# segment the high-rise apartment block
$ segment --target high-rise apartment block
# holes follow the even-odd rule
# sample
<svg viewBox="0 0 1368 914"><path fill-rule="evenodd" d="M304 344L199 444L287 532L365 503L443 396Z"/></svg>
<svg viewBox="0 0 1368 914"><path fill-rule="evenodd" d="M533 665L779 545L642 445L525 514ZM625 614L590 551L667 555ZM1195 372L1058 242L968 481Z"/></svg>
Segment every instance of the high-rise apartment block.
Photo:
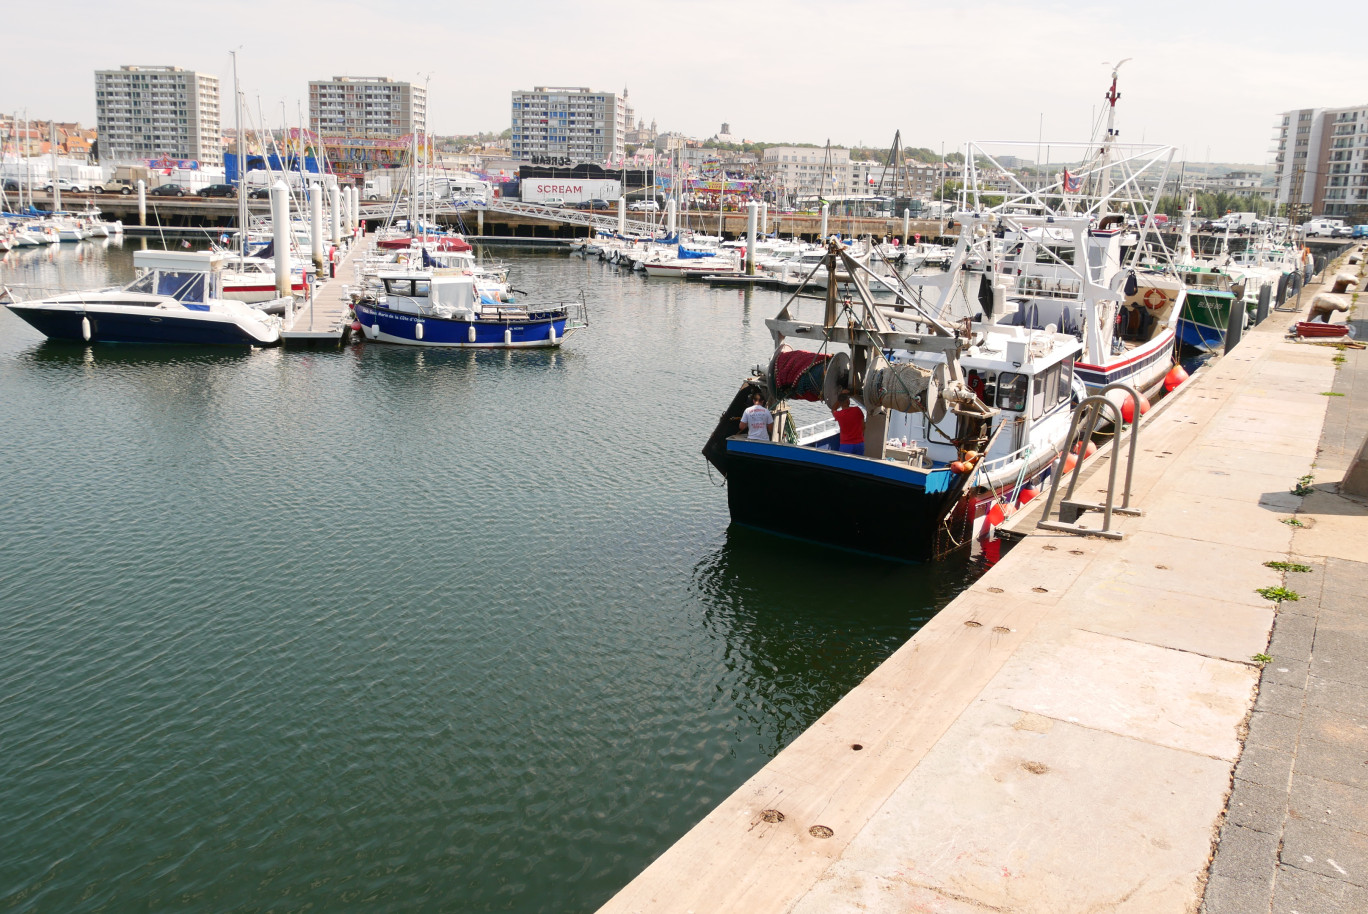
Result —
<svg viewBox="0 0 1368 914"><path fill-rule="evenodd" d="M514 91L511 100L512 158L533 161L549 161L553 164L574 164L581 163L612 164L625 156L625 135L635 117L626 93L596 92L584 87L537 87L532 90Z"/></svg>
<svg viewBox="0 0 1368 914"><path fill-rule="evenodd" d="M219 167L223 164L220 119L220 93L218 77L170 66L122 66L118 70L95 70L96 108L99 149L104 161L121 161L161 159L194 160L205 166Z"/></svg>
<svg viewBox="0 0 1368 914"><path fill-rule="evenodd" d="M309 125L319 135L325 152L335 171L341 174L358 174L371 169L394 166L406 160L411 135L427 133L426 91L424 87L383 77L353 77L339 76L329 80L317 80L309 82Z"/></svg>
<svg viewBox="0 0 1368 914"><path fill-rule="evenodd" d="M1276 127L1273 169L1276 203L1298 207L1300 216L1345 216L1368 212L1368 104L1345 108L1308 108L1281 113Z"/></svg>

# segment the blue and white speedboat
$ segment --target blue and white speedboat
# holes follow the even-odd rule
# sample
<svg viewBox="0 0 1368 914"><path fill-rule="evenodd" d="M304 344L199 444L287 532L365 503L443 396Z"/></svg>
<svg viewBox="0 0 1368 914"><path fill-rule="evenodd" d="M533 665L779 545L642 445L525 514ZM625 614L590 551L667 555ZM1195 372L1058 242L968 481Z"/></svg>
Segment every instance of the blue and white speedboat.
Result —
<svg viewBox="0 0 1368 914"><path fill-rule="evenodd" d="M354 295L353 311L365 339L405 345L454 348L542 348L559 346L567 335L588 325L584 304L576 302L539 305L512 304L477 282L477 278L469 269L402 269L377 271L373 290Z"/></svg>
<svg viewBox="0 0 1368 914"><path fill-rule="evenodd" d="M68 293L41 300L5 303L11 311L50 338L82 342L159 343L266 346L279 343L282 320L246 303L222 298L222 268L229 259L226 254L207 252L135 251L134 264L142 271L136 280L121 288L109 288Z"/></svg>

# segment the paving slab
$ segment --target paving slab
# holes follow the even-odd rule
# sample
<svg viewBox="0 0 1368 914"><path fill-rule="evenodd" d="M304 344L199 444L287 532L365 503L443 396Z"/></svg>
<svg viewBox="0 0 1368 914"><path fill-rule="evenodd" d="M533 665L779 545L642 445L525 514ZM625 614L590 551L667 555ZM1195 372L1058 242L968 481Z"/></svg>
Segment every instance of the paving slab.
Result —
<svg viewBox="0 0 1368 914"><path fill-rule="evenodd" d="M1339 878L1331 878L1292 866L1282 866L1279 870L1275 884L1272 910L1274 914L1362 914L1368 910L1368 891Z"/></svg>
<svg viewBox="0 0 1368 914"><path fill-rule="evenodd" d="M1302 774L1294 767L1288 806L1290 816L1368 835L1368 791L1316 777Z"/></svg>
<svg viewBox="0 0 1368 914"><path fill-rule="evenodd" d="M1282 834L1281 858L1290 865L1331 878L1342 878L1358 886L1368 887L1368 836L1303 819L1291 819Z"/></svg>
<svg viewBox="0 0 1368 914"><path fill-rule="evenodd" d="M1194 873L1204 868L1212 844L1208 824L1219 811L1228 781L1228 766L1220 761L1058 720L1044 730L1018 727L1022 712L990 701L976 703L911 775L842 856L792 909L795 914L848 910L916 910L1046 912L1112 911L1124 914L1188 909L1197 889Z"/></svg>
<svg viewBox="0 0 1368 914"><path fill-rule="evenodd" d="M1289 786L1294 757L1291 752L1246 742L1234 771L1237 784L1242 781L1252 785L1280 790L1285 794Z"/></svg>
<svg viewBox="0 0 1368 914"><path fill-rule="evenodd" d="M1132 738L1233 762L1239 751L1238 729L1246 714L1259 675L1256 667L1076 629L1067 635L1012 656L983 697L1020 710Z"/></svg>
<svg viewBox="0 0 1368 914"><path fill-rule="evenodd" d="M1223 498L1204 490L1196 493L1186 493L1181 497L1160 498L1147 503L1144 516L1134 520L1128 527L1142 531L1159 533L1198 541L1269 550L1271 558L1281 558L1290 549L1293 529L1279 520L1285 513L1275 506L1266 506L1250 500L1247 494L1238 499Z"/></svg>
<svg viewBox="0 0 1368 914"><path fill-rule="evenodd" d="M1099 580L1116 580L1132 585L1157 587L1176 594L1189 595L1265 608L1269 602L1256 592L1257 588L1281 585L1281 573L1263 566L1263 562L1273 558L1266 549L1257 549L1220 543L1203 543L1169 535L1140 530L1128 535L1126 549L1100 556L1089 571Z"/></svg>
<svg viewBox="0 0 1368 914"><path fill-rule="evenodd" d="M1058 621L1075 629L1123 638L1221 659L1244 663L1266 650L1270 625L1275 614L1272 604L1256 606L1182 594L1152 586L1114 579L1094 580L1090 577L1078 581L1064 596Z"/></svg>

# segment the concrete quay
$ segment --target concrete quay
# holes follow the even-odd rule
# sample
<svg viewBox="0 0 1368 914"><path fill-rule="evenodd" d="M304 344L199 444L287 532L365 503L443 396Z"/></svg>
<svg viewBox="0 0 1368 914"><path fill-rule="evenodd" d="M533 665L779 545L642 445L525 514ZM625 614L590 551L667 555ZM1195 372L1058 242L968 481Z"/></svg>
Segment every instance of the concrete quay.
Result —
<svg viewBox="0 0 1368 914"><path fill-rule="evenodd" d="M1364 353L1287 341L1283 333L1297 315L1275 313L1228 354L1193 377L1143 422L1132 500L1144 516L1117 519L1121 542L1034 531L818 721L601 908L602 912L762 912L915 911L978 914L985 912L1301 912L1368 911L1368 604L1368 508L1335 490L1368 427ZM1095 492L1111 458L1106 448L1085 472L1082 492ZM1258 591L1279 586L1302 597L1275 603ZM1299 562L1314 570L1283 572L1267 562ZM1304 498L1291 492L1310 473L1315 486Z"/></svg>

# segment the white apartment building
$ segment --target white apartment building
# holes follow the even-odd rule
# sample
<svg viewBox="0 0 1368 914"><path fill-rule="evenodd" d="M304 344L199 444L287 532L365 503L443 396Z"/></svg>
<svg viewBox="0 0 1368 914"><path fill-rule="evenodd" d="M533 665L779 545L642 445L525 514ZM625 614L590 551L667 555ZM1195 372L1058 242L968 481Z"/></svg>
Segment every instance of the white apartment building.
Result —
<svg viewBox="0 0 1368 914"><path fill-rule="evenodd" d="M881 162L863 161L850 162L850 188L847 192L853 194L874 194L880 192L880 184L884 195L896 195L900 190L900 184L906 183L906 190L911 197L929 200L935 195L941 184L941 165L909 162L904 170L895 165L890 167Z"/></svg>
<svg viewBox="0 0 1368 914"><path fill-rule="evenodd" d="M596 92L584 87L537 87L532 90L513 91L511 101L512 158L529 161L550 160L550 164L610 164L625 157L625 137L633 122L633 112L626 93Z"/></svg>
<svg viewBox="0 0 1368 914"><path fill-rule="evenodd" d="M780 194L790 198L802 196L828 196L855 193L869 193L867 189L852 190L852 170L848 149L839 147L811 147L777 146L764 149L763 165Z"/></svg>
<svg viewBox="0 0 1368 914"><path fill-rule="evenodd" d="M106 163L163 158L197 161L201 167L221 167L223 163L220 118L220 93L218 77L170 66L122 66L118 70L95 70L95 85L98 140L101 157Z"/></svg>
<svg viewBox="0 0 1368 914"><path fill-rule="evenodd" d="M1276 203L1302 206L1301 216L1344 216L1368 209L1368 105L1343 108L1299 109L1282 113L1276 126L1273 167L1274 199Z"/></svg>
<svg viewBox="0 0 1368 914"><path fill-rule="evenodd" d="M373 137L396 138L426 132L426 91L424 87L383 77L356 77L338 76L328 80L313 80L309 82L309 123L314 132L326 137Z"/></svg>

